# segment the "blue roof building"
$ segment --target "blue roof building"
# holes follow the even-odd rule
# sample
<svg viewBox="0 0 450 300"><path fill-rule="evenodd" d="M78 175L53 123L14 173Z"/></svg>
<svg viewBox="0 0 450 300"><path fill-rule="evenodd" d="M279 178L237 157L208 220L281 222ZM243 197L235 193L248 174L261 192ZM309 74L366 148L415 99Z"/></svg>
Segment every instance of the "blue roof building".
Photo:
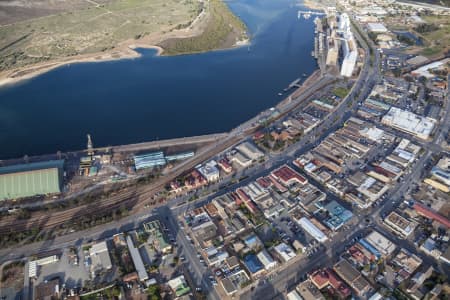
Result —
<svg viewBox="0 0 450 300"><path fill-rule="evenodd" d="M329 219L325 220L326 225L333 230L337 230L344 224L352 218L353 216L352 212L346 209L338 203L335 201L331 201L331 202L324 206L323 208L329 212L331 216Z"/></svg>
<svg viewBox="0 0 450 300"><path fill-rule="evenodd" d="M256 255L252 254L250 254L244 257L244 263L247 268L250 272L250 273L254 274L264 269L264 267L262 263L259 260Z"/></svg>
<svg viewBox="0 0 450 300"><path fill-rule="evenodd" d="M162 151L158 151L160 152L156 152L140 155L138 155L134 156L135 167L136 169L137 170L154 167L159 166L163 166L166 164L166 160Z"/></svg>

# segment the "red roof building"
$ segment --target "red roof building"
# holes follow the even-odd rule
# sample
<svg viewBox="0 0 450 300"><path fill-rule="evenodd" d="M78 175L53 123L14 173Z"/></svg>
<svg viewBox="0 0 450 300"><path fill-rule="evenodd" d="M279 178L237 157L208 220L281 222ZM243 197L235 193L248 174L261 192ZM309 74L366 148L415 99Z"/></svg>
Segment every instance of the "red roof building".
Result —
<svg viewBox="0 0 450 300"><path fill-rule="evenodd" d="M227 173L231 173L233 169L232 168L232 167L228 162L226 159L221 159L218 163L219 167L225 172Z"/></svg>
<svg viewBox="0 0 450 300"><path fill-rule="evenodd" d="M302 176L287 165L285 165L272 172L272 176L278 180L286 186L288 186L294 183L302 184L303 185L307 183L307 179Z"/></svg>
<svg viewBox="0 0 450 300"><path fill-rule="evenodd" d="M431 209L419 203L414 203L413 208L421 215L436 221L440 223L448 228L450 228L450 220L443 216L437 213Z"/></svg>
<svg viewBox="0 0 450 300"><path fill-rule="evenodd" d="M330 286L338 293L343 297L341 298L348 298L351 294L350 288L342 281L337 277L331 269L321 269L323 270L318 270L309 275L311 281L319 290L324 288Z"/></svg>
<svg viewBox="0 0 450 300"><path fill-rule="evenodd" d="M272 184L272 182L268 179L265 177L261 177L256 180L256 181L261 187L265 189L269 188Z"/></svg>

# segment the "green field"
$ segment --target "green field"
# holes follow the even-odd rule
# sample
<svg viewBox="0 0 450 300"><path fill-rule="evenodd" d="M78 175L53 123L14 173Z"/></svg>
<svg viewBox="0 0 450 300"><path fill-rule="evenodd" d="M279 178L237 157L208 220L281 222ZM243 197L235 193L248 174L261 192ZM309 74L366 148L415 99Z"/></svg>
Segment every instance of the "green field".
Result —
<svg viewBox="0 0 450 300"><path fill-rule="evenodd" d="M103 4L93 5L76 10L38 18L0 27L0 71L2 71L35 63L45 61L82 54L95 53L114 49L119 43L128 39L140 38L149 34L173 30L191 22L198 15L201 3L195 0L113 0Z"/></svg>
<svg viewBox="0 0 450 300"><path fill-rule="evenodd" d="M246 28L244 23L230 11L226 4L219 0L210 0L208 3L209 19L206 27L203 33L195 37L178 39L180 38L170 39L158 45L165 49L164 54L171 55L200 52L230 47L234 45L237 41L247 39Z"/></svg>

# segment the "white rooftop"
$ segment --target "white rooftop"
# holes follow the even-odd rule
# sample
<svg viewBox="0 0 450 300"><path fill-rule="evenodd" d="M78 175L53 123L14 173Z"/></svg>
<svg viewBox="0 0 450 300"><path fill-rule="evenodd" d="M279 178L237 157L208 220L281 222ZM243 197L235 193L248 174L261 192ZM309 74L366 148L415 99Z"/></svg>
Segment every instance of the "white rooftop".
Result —
<svg viewBox="0 0 450 300"><path fill-rule="evenodd" d="M288 261L296 256L295 252L294 251L291 247L284 243L280 243L280 244L274 247L274 250L284 259L282 260Z"/></svg>
<svg viewBox="0 0 450 300"><path fill-rule="evenodd" d="M434 119L417 115L411 112L400 109L395 107L391 107L387 114L383 117L382 122L387 125L394 127L407 132L416 136L423 139L427 139L431 133L434 128L436 121Z"/></svg>
<svg viewBox="0 0 450 300"><path fill-rule="evenodd" d="M368 27L369 31L374 32L386 32L388 31L386 27L381 23L368 23Z"/></svg>
<svg viewBox="0 0 450 300"><path fill-rule="evenodd" d="M395 244L391 241L376 231L371 232L366 238L367 241L385 256L388 256L394 252L396 248Z"/></svg>

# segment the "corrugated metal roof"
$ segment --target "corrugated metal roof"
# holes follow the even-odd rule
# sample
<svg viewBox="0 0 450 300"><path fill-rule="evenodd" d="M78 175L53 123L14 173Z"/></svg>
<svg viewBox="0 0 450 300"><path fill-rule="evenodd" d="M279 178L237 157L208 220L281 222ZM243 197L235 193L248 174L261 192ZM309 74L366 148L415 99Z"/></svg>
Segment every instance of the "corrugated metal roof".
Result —
<svg viewBox="0 0 450 300"><path fill-rule="evenodd" d="M56 193L60 192L61 180L61 176L60 171L62 168L64 161L50 161L48 162L36 163L24 165L18 165L1 168L0 173L0 200L26 197L45 194Z"/></svg>
<svg viewBox="0 0 450 300"><path fill-rule="evenodd" d="M64 160L53 160L51 161L47 161L30 163L26 164L20 164L2 167L0 167L0 175L3 174L16 173L20 172L24 172L42 169L57 168L61 169L63 168Z"/></svg>

